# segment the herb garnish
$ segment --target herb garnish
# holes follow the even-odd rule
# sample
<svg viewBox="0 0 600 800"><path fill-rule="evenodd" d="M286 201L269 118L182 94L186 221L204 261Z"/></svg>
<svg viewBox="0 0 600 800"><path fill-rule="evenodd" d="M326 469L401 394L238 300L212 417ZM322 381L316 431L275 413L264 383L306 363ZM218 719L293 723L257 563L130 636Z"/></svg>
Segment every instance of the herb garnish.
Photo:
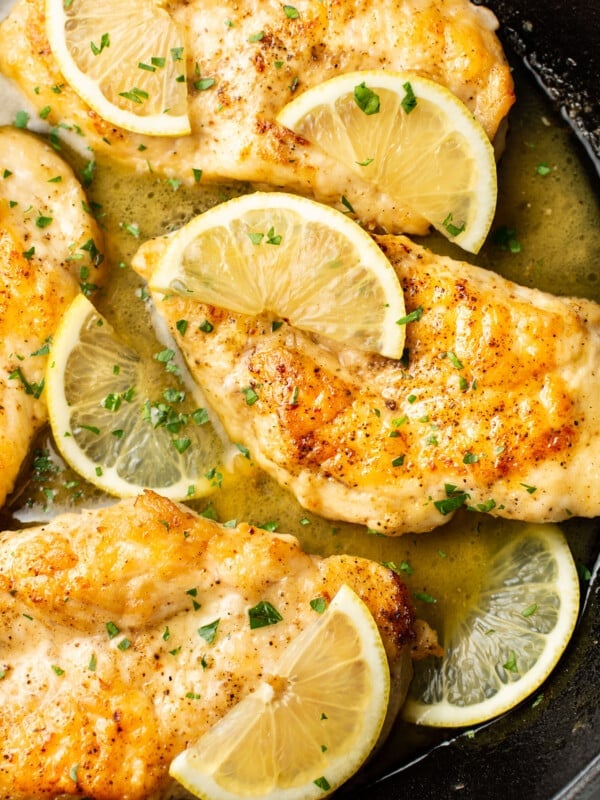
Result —
<svg viewBox="0 0 600 800"><path fill-rule="evenodd" d="M248 610L249 621L251 630L272 625L282 621L283 617L271 603L267 601L261 601L256 605Z"/></svg>
<svg viewBox="0 0 600 800"><path fill-rule="evenodd" d="M110 37L108 32L102 34L99 45L97 45L92 41L90 42L90 46L92 53L96 56L100 54L104 49L110 47Z"/></svg>
<svg viewBox="0 0 600 800"><path fill-rule="evenodd" d="M445 484L446 498L434 502L435 507L443 516L451 513L464 505L471 495L459 489L454 484Z"/></svg>
<svg viewBox="0 0 600 800"><path fill-rule="evenodd" d="M354 97L355 101L361 110L367 115L372 115L378 113L380 110L380 98L373 90L366 86L365 82L362 83L354 87Z"/></svg>
<svg viewBox="0 0 600 800"><path fill-rule="evenodd" d="M417 105L417 99L415 95L410 82L406 82L402 85L406 93L405 96L401 102L401 105L406 114L410 114L414 110Z"/></svg>
<svg viewBox="0 0 600 800"><path fill-rule="evenodd" d="M197 631L200 637L204 639L208 644L212 644L215 639L220 621L219 617L212 622L202 626Z"/></svg>
<svg viewBox="0 0 600 800"><path fill-rule="evenodd" d="M450 235L454 237L459 235L461 233L466 229L466 223L463 221L460 225L456 225L452 222L453 216L452 212L449 212L446 217L442 223L443 226Z"/></svg>
<svg viewBox="0 0 600 800"><path fill-rule="evenodd" d="M404 325L413 322L418 321L422 318L423 312L422 306L419 306L411 312L405 316L400 318L396 322L397 325Z"/></svg>

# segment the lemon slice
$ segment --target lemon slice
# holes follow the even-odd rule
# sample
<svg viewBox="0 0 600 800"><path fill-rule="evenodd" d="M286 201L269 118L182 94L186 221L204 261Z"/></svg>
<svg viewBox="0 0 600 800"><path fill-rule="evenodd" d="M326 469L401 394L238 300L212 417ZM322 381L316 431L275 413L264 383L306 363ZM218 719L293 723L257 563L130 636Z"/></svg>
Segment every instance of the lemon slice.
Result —
<svg viewBox="0 0 600 800"><path fill-rule="evenodd" d="M69 307L54 338L46 375L46 394L52 431L60 452L73 469L93 484L112 495L123 497L138 495L142 488L150 488L171 499L208 495L215 489L222 474L218 469L222 454L219 440L206 420L205 410L189 404L190 399L173 372L166 372L169 366L176 371L169 348L158 352L162 359L147 363L130 347L119 339L109 324L83 295L78 295Z"/></svg>
<svg viewBox="0 0 600 800"><path fill-rule="evenodd" d="M506 712L535 691L555 666L566 647L574 629L579 609L579 585L576 567L564 536L557 526L538 525L525 527L496 552L475 603L464 617L445 629L437 629L446 652L444 658L431 658L415 663L415 674L402 715L407 721L434 726L458 727L474 725Z"/></svg>
<svg viewBox="0 0 600 800"><path fill-rule="evenodd" d="M164 8L152 0L134 0L124 3L119 0L46 0L46 31L53 54L64 77L74 91L105 120L127 130L150 135L174 136L190 133L187 105L186 67L183 34Z"/></svg>
<svg viewBox="0 0 600 800"><path fill-rule="evenodd" d="M249 315L270 312L299 328L320 334L353 346L396 358L402 357L406 325L396 323L406 314L402 289L393 267L368 234L357 224L340 212L307 199L289 194L273 192L252 194L232 199L205 212L174 233L142 245L132 263L145 274L151 273L150 288L165 293L175 291L187 297Z"/></svg>
<svg viewBox="0 0 600 800"><path fill-rule="evenodd" d="M484 130L464 104L445 87L412 73L398 73L387 71L365 71L341 75L309 89L285 106L278 115L278 121L317 146L368 181L376 185L401 206L419 214L444 235L466 250L478 252L490 228L495 210L497 193L496 167L493 149Z"/></svg>
<svg viewBox="0 0 600 800"><path fill-rule="evenodd" d="M176 757L169 772L196 796L213 800L234 800L245 797L293 800L324 797L355 773L368 756L378 740L387 711L390 683L388 663L378 629L368 609L352 590L344 585L323 614L292 641L283 654L273 675L268 676L195 744Z"/></svg>

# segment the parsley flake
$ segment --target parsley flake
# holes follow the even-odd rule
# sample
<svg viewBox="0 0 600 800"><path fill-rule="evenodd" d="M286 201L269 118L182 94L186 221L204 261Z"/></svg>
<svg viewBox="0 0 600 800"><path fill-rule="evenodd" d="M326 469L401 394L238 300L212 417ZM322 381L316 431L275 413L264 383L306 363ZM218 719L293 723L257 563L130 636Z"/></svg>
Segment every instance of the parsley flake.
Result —
<svg viewBox="0 0 600 800"><path fill-rule="evenodd" d="M401 100L401 105L406 114L410 114L417 106L417 99L415 95L410 82L403 83L403 87L406 93L402 101Z"/></svg>
<svg viewBox="0 0 600 800"><path fill-rule="evenodd" d="M200 627L197 631L200 637L204 639L208 644L212 644L215 639L220 621L219 617L212 622L207 624Z"/></svg>
<svg viewBox="0 0 600 800"><path fill-rule="evenodd" d="M366 86L365 82L362 83L354 87L354 98L356 103L363 112L367 115L372 115L378 113L380 110L380 98L373 90Z"/></svg>
<svg viewBox="0 0 600 800"><path fill-rule="evenodd" d="M283 617L271 603L267 601L260 601L258 604L248 610L249 623L251 629L255 629L272 625L282 621Z"/></svg>
<svg viewBox="0 0 600 800"><path fill-rule="evenodd" d="M466 228L466 224L464 221L459 225L454 224L453 220L453 216L452 212L449 212L444 220L443 219L442 225L446 230L450 236L455 237L462 233Z"/></svg>
<svg viewBox="0 0 600 800"><path fill-rule="evenodd" d="M328 604L326 599L322 596L318 596L310 600L310 606L315 612L320 614L324 613L326 609Z"/></svg>
<svg viewBox="0 0 600 800"><path fill-rule="evenodd" d="M397 325L403 325L420 320L423 314L423 309L421 305L405 316L400 318L396 322Z"/></svg>
<svg viewBox="0 0 600 800"><path fill-rule="evenodd" d="M106 48L110 47L110 37L108 32L103 34L102 34L99 45L96 45L92 40L90 43L90 47L93 54L97 56Z"/></svg>

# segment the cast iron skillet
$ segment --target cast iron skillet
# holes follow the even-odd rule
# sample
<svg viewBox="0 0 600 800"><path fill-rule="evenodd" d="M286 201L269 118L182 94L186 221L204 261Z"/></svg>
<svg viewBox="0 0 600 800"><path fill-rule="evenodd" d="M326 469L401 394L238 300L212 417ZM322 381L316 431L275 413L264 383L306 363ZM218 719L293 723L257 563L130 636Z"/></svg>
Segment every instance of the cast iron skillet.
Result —
<svg viewBox="0 0 600 800"><path fill-rule="evenodd" d="M589 539L588 552L576 554L585 564L596 565L587 591L580 625L556 670L543 687L543 701L536 707L530 700L498 721L470 732L440 733L438 743L431 749L430 739L406 766L398 768L397 741L391 740L356 782L338 795L345 800L513 800L600 800L600 556L600 524L596 521L583 524L597 527ZM593 182L600 186L600 0L486 0L484 4L496 12L501 24L500 36L515 67L524 65L573 130L583 159L588 163Z"/></svg>
<svg viewBox="0 0 600 800"><path fill-rule="evenodd" d="M397 741L393 736L371 764L361 771L360 778L335 795L342 800L504 800L600 800L600 560L598 555L600 522L579 523L587 527L586 547L575 559L590 566L596 564L586 597L581 622L559 665L543 687L543 700L538 706L529 701L497 721L470 732L439 733L431 750L431 733L407 764L399 768ZM493 9L501 22L500 35L513 64L524 64L570 126L579 142L581 154L600 190L600 0L485 0L484 4Z"/></svg>
<svg viewBox="0 0 600 800"><path fill-rule="evenodd" d="M398 770L398 755L394 738L389 741L372 766L361 773L361 779L338 795L349 800L400 800L408 797L423 800L600 800L600 557L600 523L587 522L588 551L575 554L576 560L596 566L586 595L582 617L575 635L557 669L543 687L543 700L538 707L528 701L501 719L470 734L464 733L454 736L440 734L438 745L429 751L430 743L408 765ZM501 36L511 61L523 63L572 129L600 192L600 0L485 0L501 21Z"/></svg>

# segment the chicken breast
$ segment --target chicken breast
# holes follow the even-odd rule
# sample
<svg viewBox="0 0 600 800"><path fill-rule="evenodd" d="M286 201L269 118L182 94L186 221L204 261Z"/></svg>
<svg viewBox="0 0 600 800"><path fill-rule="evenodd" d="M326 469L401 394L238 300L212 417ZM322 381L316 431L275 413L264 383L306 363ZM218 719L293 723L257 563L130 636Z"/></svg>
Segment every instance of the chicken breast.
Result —
<svg viewBox="0 0 600 800"><path fill-rule="evenodd" d="M377 239L401 278L408 311L421 318L407 324L406 354L400 362L320 340L284 324L274 332L269 318L247 317L172 295L154 297L158 311L168 322L193 375L233 441L245 445L255 462L295 494L301 504L322 516L364 524L374 531L396 533L425 531L443 523L462 504L503 517L534 522L560 521L574 514L591 517L600 515L597 477L600 472L600 307L591 301L561 298L516 285L491 272L433 254L403 237L384 236ZM141 246L133 265L144 277L150 275L164 245L160 238ZM183 319L188 323L184 337L175 322ZM246 400L249 386L255 391L250 405Z"/></svg>
<svg viewBox="0 0 600 800"><path fill-rule="evenodd" d="M43 393L45 368L52 337L63 313L74 296L83 289L90 294L100 282L102 275L101 237L97 225L86 209L85 195L73 172L53 149L28 133L12 128L0 129L0 508L12 488L35 433L48 418Z"/></svg>
<svg viewBox="0 0 600 800"><path fill-rule="evenodd" d="M149 800L170 795L167 767L174 756L195 740L271 670L286 644L316 617L309 602L316 597L331 599L344 582L355 590L374 613L401 695L411 674L410 652L415 636L407 589L392 571L374 562L351 556L314 557L303 553L296 538L242 525L235 529L225 528L148 491L134 500L127 500L101 510L59 516L45 526L0 534L0 737L0 799L33 800L77 795L102 800ZM248 609L268 600L282 615L282 622L252 631L248 624ZM198 629L218 621L215 639L210 642L198 635Z"/></svg>
<svg viewBox="0 0 600 800"><path fill-rule="evenodd" d="M18 0L12 15L0 26L0 70L19 84L37 109L46 109L49 123L81 130L97 156L104 156L192 184L202 170L202 181L236 180L287 188L331 204L340 204L342 196L351 197L354 209L365 224L383 226L386 230L424 233L428 226L424 219L398 204L302 139L275 122L276 113L295 95L336 75L360 69L408 70L432 78L450 88L472 111L493 139L514 100L512 77L495 31L498 22L490 11L467 0L300 0L293 6L299 14L286 15L284 6L274 0L215 3L211 0L172 0L165 6L180 25L186 49L191 136L172 139L131 134L102 120L66 85L49 48L44 29L43 0ZM207 89L198 76L215 81Z"/></svg>

